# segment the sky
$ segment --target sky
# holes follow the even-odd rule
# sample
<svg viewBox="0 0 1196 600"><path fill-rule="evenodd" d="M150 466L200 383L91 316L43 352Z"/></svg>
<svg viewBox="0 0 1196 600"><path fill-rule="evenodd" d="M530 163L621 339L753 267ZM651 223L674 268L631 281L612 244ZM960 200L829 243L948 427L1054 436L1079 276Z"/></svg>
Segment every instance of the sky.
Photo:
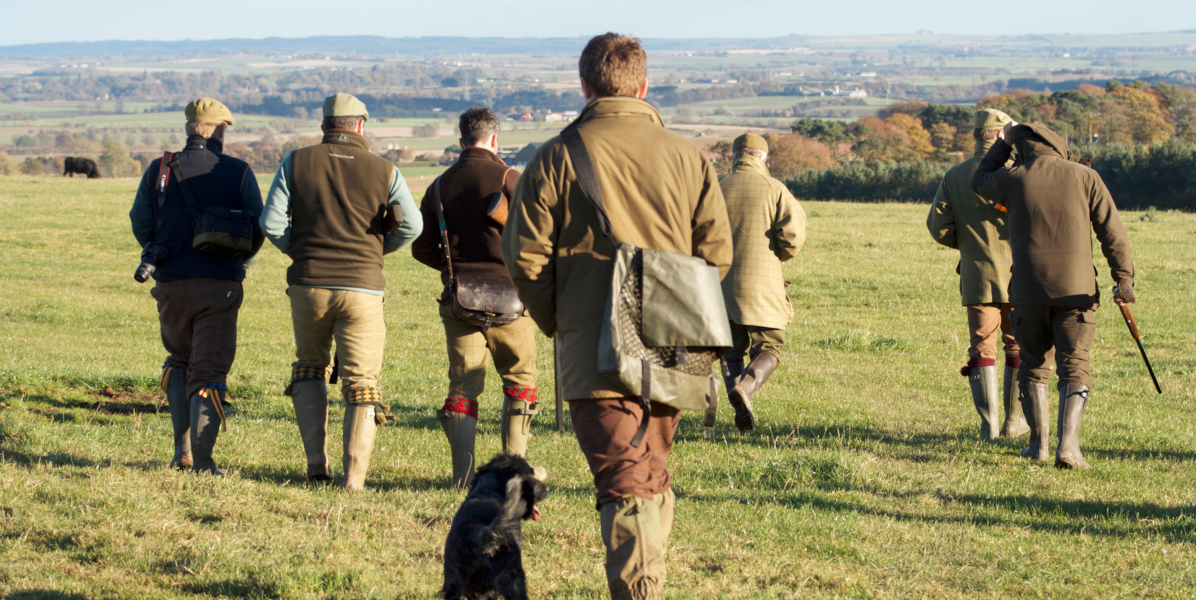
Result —
<svg viewBox="0 0 1196 600"><path fill-rule="evenodd" d="M0 0L0 46L49 42L120 40L161 40L290 37L333 35L515 37L579 37L609 31L649 38L763 38L790 35L862 35L912 33L923 29L942 34L978 35L1052 33L1099 34L1196 30L1196 0L1003 0L996 2L968 2L929 0L604 0L599 2L524 0L340 0L336 2L306 0L270 1L236 0L171 1L119 0Z"/></svg>

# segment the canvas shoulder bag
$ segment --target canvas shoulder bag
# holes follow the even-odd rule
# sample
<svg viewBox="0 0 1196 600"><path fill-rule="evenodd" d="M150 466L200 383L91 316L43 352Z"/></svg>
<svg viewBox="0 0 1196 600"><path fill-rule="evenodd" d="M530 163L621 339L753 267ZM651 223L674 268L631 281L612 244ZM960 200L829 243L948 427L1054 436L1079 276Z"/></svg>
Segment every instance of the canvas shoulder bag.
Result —
<svg viewBox="0 0 1196 600"><path fill-rule="evenodd" d="M166 175L160 177L159 204L163 203L167 181L172 170L189 212L193 219L193 235L192 246L195 251L205 255L226 259L242 259L248 257L252 251L253 224L250 214L243 210L219 206L206 207L202 210L197 209L177 155L166 151L159 166L165 165Z"/></svg>
<svg viewBox="0 0 1196 600"><path fill-rule="evenodd" d="M433 199L436 210L444 255L450 278L449 290L453 314L464 321L480 326L485 333L493 325L503 325L515 322L523 315L524 307L518 296L517 291L509 277L484 276L471 274L461 275L454 275L441 193L440 176L432 184Z"/></svg>
<svg viewBox="0 0 1196 600"><path fill-rule="evenodd" d="M561 133L579 185L598 215L603 234L616 246L610 289L603 318L598 350L598 371L640 399L645 413L631 446L638 447L646 434L652 401L678 409L705 410L712 391L717 385L712 366L733 343L717 268L694 256L648 248L641 248L615 239L590 157L576 127L568 127Z"/></svg>

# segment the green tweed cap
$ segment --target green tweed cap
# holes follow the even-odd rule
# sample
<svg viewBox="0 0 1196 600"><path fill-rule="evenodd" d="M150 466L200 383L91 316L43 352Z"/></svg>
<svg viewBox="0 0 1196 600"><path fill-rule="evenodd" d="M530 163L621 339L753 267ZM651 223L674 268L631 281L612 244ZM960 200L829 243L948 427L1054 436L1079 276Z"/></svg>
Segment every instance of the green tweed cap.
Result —
<svg viewBox="0 0 1196 600"><path fill-rule="evenodd" d="M769 148L767 142L762 136L752 133L748 133L735 138L733 145L732 152L738 152L747 148L754 148L768 153Z"/></svg>
<svg viewBox="0 0 1196 600"><path fill-rule="evenodd" d="M974 129L999 129L1004 127L1004 125L1012 121L1011 117L1002 111L990 108L985 108L975 112L974 117Z"/></svg>
<svg viewBox="0 0 1196 600"><path fill-rule="evenodd" d="M323 115L325 118L330 117L340 117L363 116L367 121L369 116L368 111L364 103L354 96L349 94L338 93L325 99L323 106Z"/></svg>
<svg viewBox="0 0 1196 600"><path fill-rule="evenodd" d="M230 111L223 103L211 98L199 98L189 103L185 108L186 123L222 123L232 127L234 121Z"/></svg>

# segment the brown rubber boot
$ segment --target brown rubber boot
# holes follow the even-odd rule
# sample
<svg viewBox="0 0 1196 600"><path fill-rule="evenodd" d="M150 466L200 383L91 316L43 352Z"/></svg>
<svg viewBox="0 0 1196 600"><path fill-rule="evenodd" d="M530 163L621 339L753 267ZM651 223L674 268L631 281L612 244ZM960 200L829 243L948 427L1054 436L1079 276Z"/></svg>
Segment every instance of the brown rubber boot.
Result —
<svg viewBox="0 0 1196 600"><path fill-rule="evenodd" d="M717 382L712 382L711 389L708 393L707 406L703 423L704 429L703 433L706 438L714 438L714 426L717 418L718 398ZM743 373L743 359L721 359L720 364L724 384L728 394L739 381Z"/></svg>
<svg viewBox="0 0 1196 600"><path fill-rule="evenodd" d="M631 497L602 505L600 509L601 534L606 550L606 573L612 600L664 600L663 590L667 573L665 533L661 513L662 506L653 500Z"/></svg>
<svg viewBox="0 0 1196 600"><path fill-rule="evenodd" d="M1004 369L1003 392L1003 402L1005 417L1001 432L1001 437L1019 437L1030 432L1030 428L1023 412L1021 398L1014 398L1014 392L1018 392L1020 397L1020 391L1016 381L1016 368L1007 364Z"/></svg>
<svg viewBox="0 0 1196 600"><path fill-rule="evenodd" d="M1058 435L1058 442L1055 467L1070 469L1075 468L1082 469L1087 469L1091 467L1083 458L1079 443L1079 435L1083 416L1090 393L1089 388L1082 385L1068 384L1060 390L1058 421L1057 427Z"/></svg>
<svg viewBox="0 0 1196 600"><path fill-rule="evenodd" d="M997 378L997 366L970 367L969 379L974 405L981 419L980 435L982 439L991 440L997 439L999 435L998 421L1000 416L999 393Z"/></svg>
<svg viewBox="0 0 1196 600"><path fill-rule="evenodd" d="M1028 446L1020 452L1021 456L1035 460L1045 461L1049 459L1049 410L1047 385L1043 383L1030 383L1025 385L1020 384L1024 414L1030 429L1030 438Z"/></svg>
<svg viewBox="0 0 1196 600"><path fill-rule="evenodd" d="M220 476L226 475L228 471L216 467L213 457L214 447L223 423L223 412L219 393L209 387L191 395L190 410L191 434L191 444L193 456L193 471L197 473L208 473Z"/></svg>
<svg viewBox="0 0 1196 600"><path fill-rule="evenodd" d="M182 369L167 367L164 372L163 386L168 402L173 430L174 454L170 467L182 470L189 470L193 465L193 459L191 447L190 424L191 404L186 392L186 373Z"/></svg>
<svg viewBox="0 0 1196 600"><path fill-rule="evenodd" d="M364 490L377 429L376 414L376 407L368 404L350 404L346 406L343 428L343 448L344 490Z"/></svg>
<svg viewBox="0 0 1196 600"><path fill-rule="evenodd" d="M307 479L314 481L327 481L331 479L331 475L326 445L328 409L327 383L322 379L308 379L293 382L291 386L296 419L307 459Z"/></svg>
<svg viewBox="0 0 1196 600"><path fill-rule="evenodd" d="M452 459L453 471L452 480L454 487L461 488L467 485L473 474L476 465L475 456L475 444L477 420L477 402L462 398L447 398L443 409L436 411L437 418L449 442Z"/></svg>
<svg viewBox="0 0 1196 600"><path fill-rule="evenodd" d="M735 425L742 432L754 429L756 423L756 419L753 411L752 398L762 387L779 363L778 359L773 353L764 351L759 353L745 370L737 384L728 393L729 400L735 410Z"/></svg>
<svg viewBox="0 0 1196 600"><path fill-rule="evenodd" d="M505 452L525 457L530 436L530 427L533 417L538 414L536 398L537 388L505 388L504 393L504 399L500 422L502 447Z"/></svg>

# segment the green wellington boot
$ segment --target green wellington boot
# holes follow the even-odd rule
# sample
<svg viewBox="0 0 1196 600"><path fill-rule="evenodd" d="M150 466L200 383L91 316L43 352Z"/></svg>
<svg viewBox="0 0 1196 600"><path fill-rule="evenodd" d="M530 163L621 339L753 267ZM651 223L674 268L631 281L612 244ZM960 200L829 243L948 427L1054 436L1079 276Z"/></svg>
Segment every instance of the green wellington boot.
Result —
<svg viewBox="0 0 1196 600"><path fill-rule="evenodd" d="M533 418L538 412L536 398L537 388L505 388L504 393L504 398L500 424L502 448L505 452L525 457L530 437L530 426Z"/></svg>
<svg viewBox="0 0 1196 600"><path fill-rule="evenodd" d="M452 459L453 472L452 477L453 485L458 488L462 488L467 485L474 472L475 465L475 443L477 418L468 414L444 409L436 410L437 418L449 442ZM476 411L476 401L473 405ZM469 402L461 398L464 403Z"/></svg>
<svg viewBox="0 0 1196 600"><path fill-rule="evenodd" d="M174 454L170 467L182 470L189 470L193 465L193 459L191 446L190 425L191 404L186 392L186 374L184 370L168 367L164 377L163 388L166 394L173 428Z"/></svg>
<svg viewBox="0 0 1196 600"><path fill-rule="evenodd" d="M1000 400L997 377L997 368L994 364L990 366L970 367L969 379L974 405L981 419L980 435L982 439L990 440L997 439L999 435L999 429L998 422L1000 414L999 400Z"/></svg>
<svg viewBox="0 0 1196 600"><path fill-rule="evenodd" d="M1020 452L1021 456L1035 460L1045 461L1049 459L1049 413L1047 385L1043 383L1032 383L1019 386L1022 396L1023 409L1030 431L1030 438L1028 446Z"/></svg>
<svg viewBox="0 0 1196 600"><path fill-rule="evenodd" d="M760 390L771 374L777 367L779 363L778 358L770 352L760 352L750 363L735 386L728 391L728 398L735 411L735 425L742 432L754 429L756 422L752 401L753 396Z"/></svg>
<svg viewBox="0 0 1196 600"><path fill-rule="evenodd" d="M210 388L206 388L191 395L190 411L191 431L191 444L193 455L193 472L223 476L227 474L227 470L217 468L213 458L214 447L224 420L219 392Z"/></svg>
<svg viewBox="0 0 1196 600"><path fill-rule="evenodd" d="M633 497L605 504L600 509L601 535L606 548L606 570L608 585L612 600L664 600L663 590L667 573L665 524L662 518L662 507L671 512L672 504L662 495L660 502Z"/></svg>
<svg viewBox="0 0 1196 600"><path fill-rule="evenodd" d="M295 409L296 421L301 437L307 460L307 479L314 481L327 481L331 479L331 475L326 445L327 433L328 405L327 384L323 379L309 379L292 382L292 401Z"/></svg>
<svg viewBox="0 0 1196 600"><path fill-rule="evenodd" d="M1016 368L1012 367L1007 364L1004 369L1003 390L1003 405L1005 413L1005 418L1001 433L1001 437L1019 437L1028 433L1030 429L1024 414L1020 397L1014 398L1014 392L1020 393L1016 380Z"/></svg>
<svg viewBox="0 0 1196 600"><path fill-rule="evenodd" d="M368 404L350 404L346 406L343 429L343 448L344 490L366 490L365 481L368 471L377 430L376 407Z"/></svg>
<svg viewBox="0 0 1196 600"><path fill-rule="evenodd" d="M1079 444L1079 435L1083 416L1090 393L1089 387L1081 385L1069 384L1060 389L1058 421L1058 442L1055 466L1059 468L1069 468L1087 469L1091 467L1083 458Z"/></svg>

